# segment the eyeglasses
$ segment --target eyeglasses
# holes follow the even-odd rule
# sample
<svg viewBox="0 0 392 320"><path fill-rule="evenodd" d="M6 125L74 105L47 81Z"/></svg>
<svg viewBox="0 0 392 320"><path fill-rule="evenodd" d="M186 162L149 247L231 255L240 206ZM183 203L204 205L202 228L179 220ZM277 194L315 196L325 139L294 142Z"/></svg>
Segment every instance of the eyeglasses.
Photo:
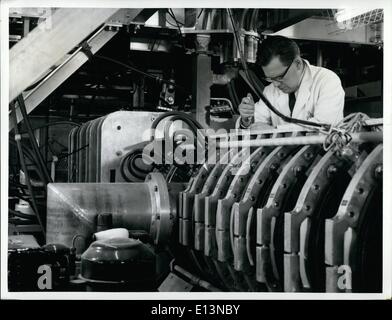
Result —
<svg viewBox="0 0 392 320"><path fill-rule="evenodd" d="M266 81L269 82L278 81L276 82L281 82L283 80L287 73L294 61L294 59L291 63L281 75L274 77L268 77L262 78Z"/></svg>

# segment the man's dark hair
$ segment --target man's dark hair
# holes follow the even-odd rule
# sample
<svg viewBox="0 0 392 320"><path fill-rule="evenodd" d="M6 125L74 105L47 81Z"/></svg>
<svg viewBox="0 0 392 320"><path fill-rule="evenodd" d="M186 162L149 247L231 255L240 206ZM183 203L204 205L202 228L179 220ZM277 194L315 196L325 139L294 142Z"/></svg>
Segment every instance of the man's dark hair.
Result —
<svg viewBox="0 0 392 320"><path fill-rule="evenodd" d="M258 62L261 66L265 66L269 64L272 59L277 56L280 57L280 61L286 66L290 65L294 61L295 57L300 55L300 50L297 44L292 40L288 38L281 36L271 36L263 40L259 46L258 51Z"/></svg>

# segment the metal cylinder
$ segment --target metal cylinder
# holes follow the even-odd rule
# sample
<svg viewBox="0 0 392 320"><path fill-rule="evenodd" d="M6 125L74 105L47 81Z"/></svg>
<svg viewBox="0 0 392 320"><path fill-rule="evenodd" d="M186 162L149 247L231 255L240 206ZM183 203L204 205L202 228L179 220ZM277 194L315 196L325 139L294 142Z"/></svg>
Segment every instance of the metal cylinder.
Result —
<svg viewBox="0 0 392 320"><path fill-rule="evenodd" d="M175 206L171 205L167 185L162 175L158 173L150 173L145 183L76 183L72 184L64 183L48 184L47 217L47 243L61 243L68 246L72 246L74 237L78 236L87 239L97 230L97 215L102 211L112 213L112 228L122 227L131 230L143 230L149 233L156 244L164 242L169 238L175 220ZM84 250L87 246L78 241L78 251Z"/></svg>

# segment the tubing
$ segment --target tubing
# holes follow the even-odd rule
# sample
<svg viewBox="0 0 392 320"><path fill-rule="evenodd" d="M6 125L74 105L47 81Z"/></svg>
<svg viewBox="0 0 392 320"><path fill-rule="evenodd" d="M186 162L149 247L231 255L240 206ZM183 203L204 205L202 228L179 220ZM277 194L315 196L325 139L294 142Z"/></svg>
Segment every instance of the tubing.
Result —
<svg viewBox="0 0 392 320"><path fill-rule="evenodd" d="M275 138L267 139L261 139L249 140L222 142L217 141L219 148L236 148L240 147L242 148L251 147L272 146L295 145L306 145L323 144L327 136L315 135L314 136L294 137ZM378 143L383 141L383 132L361 132L359 133L351 133L350 135L352 139L351 142L356 143L360 143L369 142Z"/></svg>

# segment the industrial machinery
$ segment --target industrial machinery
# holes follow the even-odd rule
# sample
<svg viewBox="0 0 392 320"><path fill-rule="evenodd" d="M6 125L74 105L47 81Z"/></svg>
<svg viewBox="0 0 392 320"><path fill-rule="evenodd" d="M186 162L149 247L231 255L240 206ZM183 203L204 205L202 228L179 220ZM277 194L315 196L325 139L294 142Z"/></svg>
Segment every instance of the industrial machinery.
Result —
<svg viewBox="0 0 392 320"><path fill-rule="evenodd" d="M258 78L257 59L258 43L270 33L283 33L291 26L299 40L316 41L317 52L303 50L320 64L326 66L328 48L323 50L325 33L320 33L318 39L301 25L306 21L312 26L315 19L331 22L330 10L300 10L284 11L261 9L120 9L93 9L92 13L98 22L81 34L71 29L54 57L44 59L22 79L18 76L19 58L25 45L23 39L11 49L10 114L10 144L17 147L9 161L18 164L9 181L17 195L10 202L11 225L10 234L35 234L40 244L28 245L23 237L18 246L9 248L9 289L15 291L44 290L36 284L35 269L41 265L52 266L56 280L50 290L81 291L146 291L323 292L383 292L383 129L381 96L379 92L382 76L367 66L370 85L357 84L349 70L343 70L340 59L335 68L346 83L348 97L344 120L333 126L290 124L273 129L234 130L240 98L249 91L260 97L265 84ZM346 28L347 35L328 33L329 41L350 42L355 45L347 50L348 58L360 44L371 45L377 58L382 48L379 25L383 21L378 10L375 20ZM51 23L58 24L49 32L55 32L67 19L82 20L88 9L59 9L51 12ZM47 118L53 117L53 112L64 115L59 121L33 127L29 122L43 119L28 114L47 105ZM49 136L64 146L63 153L45 149L46 163L41 153ZM122 50L124 41L131 52L141 52L135 58L144 68L128 62ZM49 35L36 27L26 38L41 36L48 40ZM357 110L354 105L367 103L371 106L366 110ZM192 66L192 74L183 68L189 61ZM156 18L158 26L150 27L148 22ZM50 124L63 126L63 131L56 131ZM25 284L19 280L34 278ZM47 130L43 139L41 129Z"/></svg>

